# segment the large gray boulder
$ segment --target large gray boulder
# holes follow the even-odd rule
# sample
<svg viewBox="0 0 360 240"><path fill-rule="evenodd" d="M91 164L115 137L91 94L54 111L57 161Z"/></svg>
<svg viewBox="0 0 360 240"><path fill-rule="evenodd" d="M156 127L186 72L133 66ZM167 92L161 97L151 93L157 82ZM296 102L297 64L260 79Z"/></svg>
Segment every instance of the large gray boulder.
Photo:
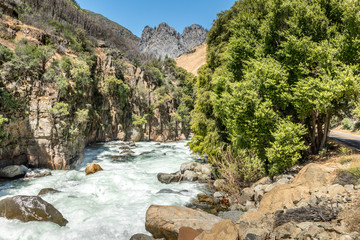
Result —
<svg viewBox="0 0 360 240"><path fill-rule="evenodd" d="M58 210L53 206L49 203L45 201L41 198L37 196L15 196L6 198L0 201L0 217L4 217L8 219L16 219L24 222L35 221L48 221L53 222L61 226L65 226L68 222Z"/></svg>
<svg viewBox="0 0 360 240"><path fill-rule="evenodd" d="M28 168L26 166L22 165L11 165L13 166L8 166L0 170L0 178L13 178L24 177L27 172L28 172Z"/></svg>
<svg viewBox="0 0 360 240"><path fill-rule="evenodd" d="M173 182L179 182L181 178L181 177L180 173L173 173L169 174L165 173L159 173L157 176L158 180L162 183L169 184Z"/></svg>

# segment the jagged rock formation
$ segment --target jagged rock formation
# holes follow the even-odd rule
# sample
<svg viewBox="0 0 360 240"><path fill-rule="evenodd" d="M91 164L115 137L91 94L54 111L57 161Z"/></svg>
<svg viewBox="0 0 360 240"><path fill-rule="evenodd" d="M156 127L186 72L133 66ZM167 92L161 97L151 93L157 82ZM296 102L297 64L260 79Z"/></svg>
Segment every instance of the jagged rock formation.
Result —
<svg viewBox="0 0 360 240"><path fill-rule="evenodd" d="M139 44L139 48L140 52L151 54L155 56L164 58L166 56L173 58L175 58L183 54L197 46L201 44L206 40L207 34L207 30L200 26L195 24L185 28L182 34L179 34L175 29L171 27L166 23L161 23L158 27L152 28L147 25L143 31L141 39Z"/></svg>

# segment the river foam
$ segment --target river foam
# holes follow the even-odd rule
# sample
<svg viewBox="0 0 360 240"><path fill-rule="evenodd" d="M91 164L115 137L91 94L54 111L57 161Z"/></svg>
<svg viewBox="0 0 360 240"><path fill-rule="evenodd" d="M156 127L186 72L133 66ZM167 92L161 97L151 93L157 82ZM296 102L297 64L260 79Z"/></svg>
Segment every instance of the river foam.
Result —
<svg viewBox="0 0 360 240"><path fill-rule="evenodd" d="M168 173L178 171L180 164L184 162L193 161L190 151L186 146L186 142L169 143L158 145L152 142L144 143L137 143L137 147L132 149L135 153L132 157L118 160L111 158L120 154L121 142L110 142L102 144L95 144L84 150L84 160L80 167L74 170L64 171L52 171L52 176L30 180L19 180L6 183L0 183L0 199L15 195L36 195L42 188L53 188L62 192L45 195L43 199L54 205L64 216L69 222L65 228L49 222L33 222L23 223L19 221L0 218L0 239L7 240L23 239L50 240L84 239L109 240L113 239L128 240L134 233L146 233L145 226L145 212L151 204L166 205L185 205L200 192L206 191L205 186L197 183L174 183L169 185L161 184L157 179L157 173L162 172ZM85 176L84 169L89 162L99 163L104 170L92 175ZM163 189L171 189L182 193L157 193Z"/></svg>

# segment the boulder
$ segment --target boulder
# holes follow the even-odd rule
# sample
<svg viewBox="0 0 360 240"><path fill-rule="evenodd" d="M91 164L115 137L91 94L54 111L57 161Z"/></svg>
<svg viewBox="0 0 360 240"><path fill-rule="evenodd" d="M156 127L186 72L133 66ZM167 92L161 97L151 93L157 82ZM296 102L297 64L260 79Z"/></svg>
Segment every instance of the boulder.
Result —
<svg viewBox="0 0 360 240"><path fill-rule="evenodd" d="M218 217L207 213L201 210L196 210L184 207L176 206L163 206L151 205L147 211L146 216L146 222L145 226L147 231L148 231L156 238L164 238L168 240L174 240L178 239L179 232L181 227L188 227L196 230L201 229L205 231L210 231L215 225L223 220Z"/></svg>
<svg viewBox="0 0 360 240"><path fill-rule="evenodd" d="M344 193L345 192L345 188L342 186L338 184L333 184L335 185L330 185L327 189L327 191L330 197L332 198L341 193Z"/></svg>
<svg viewBox="0 0 360 240"><path fill-rule="evenodd" d="M204 231L202 229L198 229L196 230L189 227L181 227L179 231L178 240L192 240L194 239Z"/></svg>
<svg viewBox="0 0 360 240"><path fill-rule="evenodd" d="M52 188L43 188L45 189L41 189L38 194L38 196L42 195L51 194L57 193L61 192Z"/></svg>
<svg viewBox="0 0 360 240"><path fill-rule="evenodd" d="M240 200L239 198L239 203L243 205L246 204L247 201L253 201L254 199L255 193L253 189L251 188L244 188L241 193Z"/></svg>
<svg viewBox="0 0 360 240"><path fill-rule="evenodd" d="M45 201L41 198L37 196L15 196L13 197L6 198L0 201L0 217L4 217L8 219L16 219L24 222L35 221L48 221L53 222L61 226L65 226L68 222L56 208L49 203Z"/></svg>
<svg viewBox="0 0 360 240"><path fill-rule="evenodd" d="M183 176L182 180L185 181L196 181L198 178L198 176L194 171L186 170L183 175Z"/></svg>
<svg viewBox="0 0 360 240"><path fill-rule="evenodd" d="M223 220L215 225L211 230L202 232L199 236L198 236L193 240L238 240L238 232L234 224L231 220Z"/></svg>
<svg viewBox="0 0 360 240"><path fill-rule="evenodd" d="M232 210L234 211L220 212L219 212L217 216L222 218L224 219L228 219L233 221L233 223L235 223L239 220L240 216L244 214L244 212L237 210Z"/></svg>
<svg viewBox="0 0 360 240"><path fill-rule="evenodd" d="M181 175L178 173L173 173L169 174L165 173L158 173L157 177L160 182L162 183L169 184L173 182L179 182L181 178Z"/></svg>
<svg viewBox="0 0 360 240"><path fill-rule="evenodd" d="M273 230L274 220L273 214L279 210L294 208L299 202L307 202L312 198L311 193L333 182L337 174L337 166L311 163L304 167L290 184L278 185L274 187L271 191L267 192L268 189L265 189L265 193L262 198L257 211L249 211L242 215L237 223L238 228L242 238L246 239L247 233L254 234L248 230L252 228L260 229L267 234Z"/></svg>
<svg viewBox="0 0 360 240"><path fill-rule="evenodd" d="M25 178L38 178L52 175L50 170L46 169L37 169L29 171L28 171L25 176Z"/></svg>
<svg viewBox="0 0 360 240"><path fill-rule="evenodd" d="M276 239L287 239L291 238L294 239L300 233L301 229L297 228L296 224L293 222L289 222L285 224L276 228L273 233L275 235Z"/></svg>
<svg viewBox="0 0 360 240"><path fill-rule="evenodd" d="M184 172L188 170L191 171L195 171L195 167L196 168L202 164L195 162L185 162L187 163L183 163L180 168L181 173L186 173Z"/></svg>
<svg viewBox="0 0 360 240"><path fill-rule="evenodd" d="M130 239L131 240L156 240L152 237L144 234L137 234L133 235Z"/></svg>
<svg viewBox="0 0 360 240"><path fill-rule="evenodd" d="M11 165L13 166L8 166L0 170L0 178L15 178L24 177L28 170L28 168L23 165Z"/></svg>
<svg viewBox="0 0 360 240"><path fill-rule="evenodd" d="M93 174L99 171L102 171L103 170L100 165L95 163L92 163L88 165L85 170L86 174L86 175Z"/></svg>

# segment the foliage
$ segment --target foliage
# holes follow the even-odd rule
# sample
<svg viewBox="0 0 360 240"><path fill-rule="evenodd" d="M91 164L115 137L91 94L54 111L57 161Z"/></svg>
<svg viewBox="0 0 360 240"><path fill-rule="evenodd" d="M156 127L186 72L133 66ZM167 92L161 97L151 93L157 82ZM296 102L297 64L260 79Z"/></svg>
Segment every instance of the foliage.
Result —
<svg viewBox="0 0 360 240"><path fill-rule="evenodd" d="M344 118L346 119L343 119L341 123L342 125L342 129L348 130L352 130L350 131L354 130L355 125L354 121L348 118Z"/></svg>
<svg viewBox="0 0 360 240"><path fill-rule="evenodd" d="M12 59L14 55L12 51L6 47L2 45L0 45L0 66L9 61L12 60Z"/></svg>
<svg viewBox="0 0 360 240"><path fill-rule="evenodd" d="M0 114L0 144L2 143L2 139L3 139L6 133L5 132L3 129L3 124L8 121L8 119L4 117L4 116Z"/></svg>
<svg viewBox="0 0 360 240"><path fill-rule="evenodd" d="M49 109L49 112L53 115L51 116L56 117L61 118L69 115L70 114L69 109L69 104L64 102L58 102L54 104L52 108Z"/></svg>
<svg viewBox="0 0 360 240"><path fill-rule="evenodd" d="M132 115L133 125L140 127L144 127L142 126L147 123L146 116L147 118L146 114L145 116Z"/></svg>
<svg viewBox="0 0 360 240"><path fill-rule="evenodd" d="M351 149L347 148L349 147L341 146L339 149L340 154L343 156L349 155L351 153Z"/></svg>
<svg viewBox="0 0 360 240"><path fill-rule="evenodd" d="M317 153L325 147L331 118L347 110L350 102L356 100L360 93L358 69L360 49L358 45L360 14L360 5L355 1L345 4L337 1L263 0L258 1L244 0L235 3L231 10L219 14L208 36L207 63L200 71L196 84L197 89L195 109L192 114L193 120L191 126L194 133L190 146L195 153L216 156L229 147L235 151L245 150L254 152L261 160L271 175L282 171L296 163L307 146L310 153Z"/></svg>
<svg viewBox="0 0 360 240"><path fill-rule="evenodd" d="M8 77L15 79L24 78L28 76L32 76L37 77L45 72L45 67L48 62L51 58L54 55L55 51L52 46L38 46L33 43L29 43L27 39L21 39L17 44L15 48L15 56L14 56L5 63L4 68L9 70L7 72L13 75Z"/></svg>
<svg viewBox="0 0 360 240"><path fill-rule="evenodd" d="M0 106L0 110L1 112L14 113L18 111L21 107L21 102L8 92L8 91L0 89L0 102L1 102Z"/></svg>
<svg viewBox="0 0 360 240"><path fill-rule="evenodd" d="M241 188L247 186L251 183L261 178L265 174L265 170L262 161L254 153L243 150L236 151L236 153L232 150L228 149L223 152L221 156L214 157L210 157L210 161L218 163L220 170L221 177L226 180L223 190L230 193L235 196L239 195Z"/></svg>
<svg viewBox="0 0 360 240"><path fill-rule="evenodd" d="M111 94L117 96L119 100L119 104L123 107L125 106L127 98L128 98L130 91L130 87L121 80L119 79L115 76L110 76L104 80L104 89L105 93Z"/></svg>
<svg viewBox="0 0 360 240"><path fill-rule="evenodd" d="M271 166L269 170L270 175L274 176L276 174L280 173L289 168L293 166L301 157L300 151L307 149L302 139L306 132L304 125L294 123L288 120L289 121L284 121L279 124L276 129L272 134L274 141L272 142L270 147L266 149L266 156Z"/></svg>
<svg viewBox="0 0 360 240"><path fill-rule="evenodd" d="M86 124L89 120L89 110L87 109L80 109L75 112L75 122L77 125L81 125Z"/></svg>

